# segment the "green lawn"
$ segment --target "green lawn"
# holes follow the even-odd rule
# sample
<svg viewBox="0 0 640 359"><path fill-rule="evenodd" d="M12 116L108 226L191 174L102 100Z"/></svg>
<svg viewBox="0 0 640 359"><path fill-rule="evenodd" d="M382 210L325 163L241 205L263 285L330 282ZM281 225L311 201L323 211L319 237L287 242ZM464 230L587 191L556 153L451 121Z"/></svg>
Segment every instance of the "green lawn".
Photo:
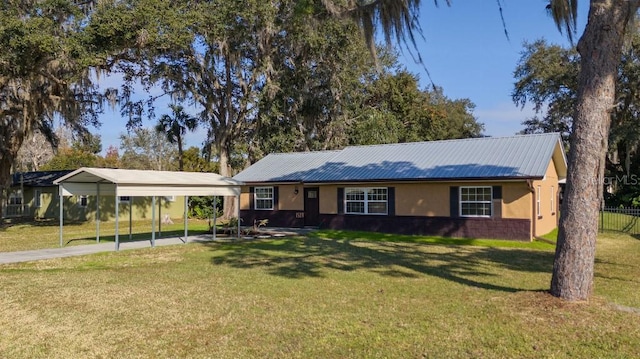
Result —
<svg viewBox="0 0 640 359"><path fill-rule="evenodd" d="M48 221L24 222L10 223L0 227L0 252L53 248L60 247L59 228L59 221ZM63 229L63 242L65 246L92 244L96 243L97 227L95 222L79 222L77 223L65 223ZM138 220L131 223L132 240L146 240L152 237L151 231L152 227L151 220ZM179 236L184 234L184 221L175 219L173 224L164 224L160 226L156 220L156 237L161 236L157 230L162 229L162 236ZM101 222L99 226L100 242L115 242L115 222ZM199 234L208 230L208 221L190 219L189 223L189 234ZM129 242L129 221L120 221L118 230L120 242Z"/></svg>
<svg viewBox="0 0 640 359"><path fill-rule="evenodd" d="M605 235L598 239L595 295L589 303L567 303L547 295L554 250L522 242L515 248L498 247L501 242L471 242L444 239L370 235L363 233L322 231L305 237L268 240L181 245L0 266L0 328L0 357L15 358L125 357L272 358L530 358L598 357L635 358L640 352L640 241L625 235ZM25 227L20 233L40 229Z"/></svg>
<svg viewBox="0 0 640 359"><path fill-rule="evenodd" d="M640 234L640 217L630 215L622 213L602 212L599 215L599 227L601 231L618 231L631 234L636 235Z"/></svg>

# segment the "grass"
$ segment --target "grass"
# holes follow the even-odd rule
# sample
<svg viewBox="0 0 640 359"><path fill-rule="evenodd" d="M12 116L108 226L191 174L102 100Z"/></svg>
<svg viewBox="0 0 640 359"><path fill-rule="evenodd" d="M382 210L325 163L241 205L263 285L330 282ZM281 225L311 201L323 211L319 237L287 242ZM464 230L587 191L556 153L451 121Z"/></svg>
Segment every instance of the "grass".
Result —
<svg viewBox="0 0 640 359"><path fill-rule="evenodd" d="M59 232L59 221L46 220L33 222L10 222L4 226L0 226L0 252L54 248L59 247L60 243ZM93 222L77 222L75 223L65 223L63 229L63 242L65 246L92 244L96 243L97 225ZM151 239L151 220L138 220L131 223L132 241ZM173 224L162 224L162 236L180 236L184 234L184 221L175 219ZM100 242L115 242L115 222L100 222ZM189 234L199 234L208 230L208 221L189 219ZM120 242L129 242L129 221L120 221L118 230ZM156 236L160 235L158 231L156 226Z"/></svg>
<svg viewBox="0 0 640 359"><path fill-rule="evenodd" d="M617 231L635 235L640 234L640 217L622 213L604 212L599 213L599 221L600 229L606 231Z"/></svg>
<svg viewBox="0 0 640 359"><path fill-rule="evenodd" d="M269 240L181 245L0 266L0 328L0 357L66 358L71 357L322 358L499 358L600 357L635 358L640 352L640 267L640 241L630 236L607 234L599 238L596 268L596 293L589 303L567 303L547 295L554 251L528 243L520 243L514 248L498 247L491 241L472 242L425 237L404 237L348 232L321 231L305 237Z"/></svg>

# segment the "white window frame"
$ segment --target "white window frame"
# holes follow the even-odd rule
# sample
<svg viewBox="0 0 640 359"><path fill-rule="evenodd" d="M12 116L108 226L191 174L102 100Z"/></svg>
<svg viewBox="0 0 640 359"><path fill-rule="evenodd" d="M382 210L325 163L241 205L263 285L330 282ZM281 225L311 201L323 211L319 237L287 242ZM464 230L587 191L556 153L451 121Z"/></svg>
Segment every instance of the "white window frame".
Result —
<svg viewBox="0 0 640 359"><path fill-rule="evenodd" d="M34 193L34 207L37 208L41 208L42 204L42 202L41 198L42 194L41 190L35 190Z"/></svg>
<svg viewBox="0 0 640 359"><path fill-rule="evenodd" d="M344 189L344 198L343 205L345 214L366 215L388 215L389 205L389 196L387 187L350 187ZM369 203L385 203L385 209L384 213L380 212L370 212ZM363 212L359 212L349 211L349 203L363 203ZM356 191L363 192L363 199L349 199L348 195L350 191ZM381 200L379 199L371 199L369 195L383 195L385 199ZM384 191L384 193L372 193L378 190Z"/></svg>
<svg viewBox="0 0 640 359"><path fill-rule="evenodd" d="M460 217L474 217L491 218L494 212L493 205L493 186L461 186L459 189L459 213ZM473 214L463 214L463 208L465 203L472 203L489 204L489 215ZM489 189L489 200L484 200L472 199L474 200L467 199L463 199L463 191L469 189L476 189L476 193L478 189ZM477 197L477 192L475 196Z"/></svg>
<svg viewBox="0 0 640 359"><path fill-rule="evenodd" d="M536 197L536 209L537 215L538 217L542 217L541 206L541 188L543 188L539 185L537 186Z"/></svg>
<svg viewBox="0 0 640 359"><path fill-rule="evenodd" d="M274 186L263 186L261 187L254 187L254 210L274 210ZM258 206L258 203L270 203L269 207Z"/></svg>
<svg viewBox="0 0 640 359"><path fill-rule="evenodd" d="M130 196L119 196L119 202L124 202L131 203L132 201L132 197Z"/></svg>
<svg viewBox="0 0 640 359"><path fill-rule="evenodd" d="M556 212L555 207L555 190L554 186L551 186L551 213L553 216Z"/></svg>
<svg viewBox="0 0 640 359"><path fill-rule="evenodd" d="M78 199L78 205L83 208L86 208L88 205L88 196L86 195L80 195Z"/></svg>
<svg viewBox="0 0 640 359"><path fill-rule="evenodd" d="M23 190L15 190L10 193L7 199L7 204L10 205L23 205L24 203L24 197L22 191Z"/></svg>

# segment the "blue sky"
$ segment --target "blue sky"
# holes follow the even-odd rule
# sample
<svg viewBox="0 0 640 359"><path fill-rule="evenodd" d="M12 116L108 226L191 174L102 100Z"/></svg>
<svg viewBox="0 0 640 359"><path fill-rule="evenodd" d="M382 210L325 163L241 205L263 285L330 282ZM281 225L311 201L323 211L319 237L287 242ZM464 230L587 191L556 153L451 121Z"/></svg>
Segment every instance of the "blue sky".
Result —
<svg viewBox="0 0 640 359"><path fill-rule="evenodd" d="M544 38L550 43L568 46L569 42L565 34L560 34L553 21L545 11L545 0L503 0L503 14L509 39L505 36L497 1L481 0L453 0L450 7L442 0L438 1L440 6L436 7L431 0L423 0L420 19L425 39L417 38L418 49L435 85L442 87L446 96L452 99L469 98L476 106L474 114L479 121L485 124L485 134L491 136L506 136L514 134L522 129L522 121L534 114L530 107L522 110L513 103L511 96L514 81L513 72L521 55L523 42ZM102 117L103 126L97 131L102 135L103 153L109 145L119 146L119 135L126 132L125 123L117 111L107 111ZM400 61L410 70L419 76L423 87L431 85L422 67L414 62L405 49ZM585 27L588 2L579 1L578 38ZM202 130L187 136L187 146L200 146L205 137ZM156 121L145 121L144 126L152 126ZM162 104L156 114L160 116Z"/></svg>

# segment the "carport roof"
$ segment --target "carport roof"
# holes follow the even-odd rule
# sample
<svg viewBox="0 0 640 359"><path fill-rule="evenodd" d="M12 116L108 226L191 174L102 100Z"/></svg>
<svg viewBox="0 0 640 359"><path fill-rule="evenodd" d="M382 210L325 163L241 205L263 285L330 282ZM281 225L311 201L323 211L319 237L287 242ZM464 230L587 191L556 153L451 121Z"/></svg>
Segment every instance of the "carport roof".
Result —
<svg viewBox="0 0 640 359"><path fill-rule="evenodd" d="M186 195L209 195L238 196L242 182L213 173L162 171L121 169L99 168L90 168L84 167L67 174L53 182L60 186L61 195L94 195L99 191L103 194L109 194L121 196ZM96 184L100 184L99 189Z"/></svg>

